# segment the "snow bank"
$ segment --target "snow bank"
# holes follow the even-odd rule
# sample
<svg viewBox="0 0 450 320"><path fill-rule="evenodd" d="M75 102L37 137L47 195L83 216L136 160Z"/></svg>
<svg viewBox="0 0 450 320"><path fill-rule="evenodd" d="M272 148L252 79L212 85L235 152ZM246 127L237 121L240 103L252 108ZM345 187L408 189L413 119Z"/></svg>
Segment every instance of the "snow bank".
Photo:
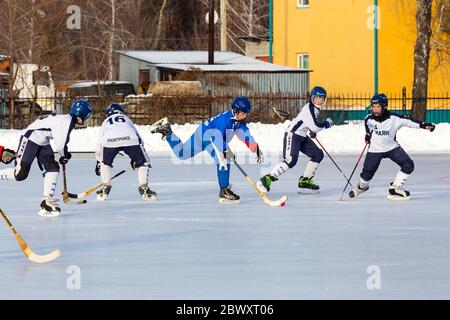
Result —
<svg viewBox="0 0 450 320"><path fill-rule="evenodd" d="M416 153L450 153L450 124L438 124L433 134L425 130L402 128L397 135L397 139L407 152ZM364 129L363 124L348 124L333 127L330 129L321 131L317 137L330 154L357 154L362 150L364 143ZM249 127L264 153L282 153L282 143L285 128L289 125L289 120L284 123L273 125L250 122ZM94 152L99 126L85 129L73 130L68 149L73 152ZM147 150L152 153L157 152L165 153L170 151L168 144L160 138L159 134L152 135L149 131L149 126L137 126L144 139ZM21 132L20 130L10 130L0 129L0 144L13 149L17 147ZM171 126L175 132L184 142L194 131L198 125L192 124ZM235 139L231 142L231 148L236 152L245 152L246 148L239 140Z"/></svg>

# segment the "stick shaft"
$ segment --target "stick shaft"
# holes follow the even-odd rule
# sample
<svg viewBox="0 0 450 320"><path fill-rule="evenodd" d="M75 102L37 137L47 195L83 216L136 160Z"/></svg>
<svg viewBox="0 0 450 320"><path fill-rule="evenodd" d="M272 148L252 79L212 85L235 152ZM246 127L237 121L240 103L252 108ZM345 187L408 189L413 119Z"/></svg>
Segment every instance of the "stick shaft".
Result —
<svg viewBox="0 0 450 320"><path fill-rule="evenodd" d="M315 140L319 143L320 146L324 151L336 167L342 174L348 183L352 186L351 181L349 180L341 169L335 161L327 151L321 143L316 136Z"/></svg>
<svg viewBox="0 0 450 320"><path fill-rule="evenodd" d="M361 159L368 145L367 141L361 153L353 170L350 176L350 180L351 179L358 166ZM348 181L344 188L341 194L341 196L340 200L342 200L344 194L346 189L347 189L349 183Z"/></svg>

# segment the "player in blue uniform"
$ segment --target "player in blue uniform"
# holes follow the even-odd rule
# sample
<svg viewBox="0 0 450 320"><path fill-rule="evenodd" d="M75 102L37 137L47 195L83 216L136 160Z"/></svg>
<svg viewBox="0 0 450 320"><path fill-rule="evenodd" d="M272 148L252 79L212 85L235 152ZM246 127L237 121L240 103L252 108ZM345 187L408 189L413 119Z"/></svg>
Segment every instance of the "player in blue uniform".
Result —
<svg viewBox="0 0 450 320"><path fill-rule="evenodd" d="M231 191L229 180L230 176L230 166L231 154L228 149L228 144L235 135L246 144L249 149L256 155L256 159L259 164L263 161L263 155L257 143L250 133L245 121L248 113L251 112L252 106L250 102L246 97L241 96L234 99L231 106L231 110L224 112L202 123L188 140L183 144L172 130L166 118L162 119L153 125L151 129L151 133L161 133L167 141L175 154L178 158L183 160L188 159L203 151L207 151L214 159L217 165L217 177L220 188L219 199L219 203L238 203L240 197Z"/></svg>
<svg viewBox="0 0 450 320"><path fill-rule="evenodd" d="M403 188L409 176L414 170L414 162L396 140L397 131L402 127L419 128L425 129L432 132L436 129L434 124L417 121L391 112L387 110L388 104L388 98L382 93L373 96L371 100L371 114L365 118L365 128L366 132L365 141L370 144L360 176L360 183L348 194L352 198L369 189L369 183L378 169L382 159L387 158L391 160L400 166L400 170L397 174L394 180L390 185L388 191L388 199L393 200L406 200L410 198L410 192Z"/></svg>

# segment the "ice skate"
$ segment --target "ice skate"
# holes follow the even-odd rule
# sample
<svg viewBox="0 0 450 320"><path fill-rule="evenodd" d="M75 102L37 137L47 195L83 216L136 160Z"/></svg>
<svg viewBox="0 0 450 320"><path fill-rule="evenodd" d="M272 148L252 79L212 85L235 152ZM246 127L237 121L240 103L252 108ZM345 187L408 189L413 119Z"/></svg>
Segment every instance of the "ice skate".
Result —
<svg viewBox="0 0 450 320"><path fill-rule="evenodd" d="M303 176L299 178L298 186L299 188L299 193L308 194L315 194L319 193L319 189L320 189L319 185L316 185L312 179L312 176L311 178L303 177Z"/></svg>
<svg viewBox="0 0 450 320"><path fill-rule="evenodd" d="M60 215L60 207L57 206L58 199L49 196L43 198L41 203L40 206L41 209L39 210L38 215L44 217L56 217Z"/></svg>
<svg viewBox="0 0 450 320"><path fill-rule="evenodd" d="M396 201L400 201L409 200L410 198L410 192L406 190L402 187L395 187L392 182L388 191L387 199Z"/></svg>
<svg viewBox="0 0 450 320"><path fill-rule="evenodd" d="M157 133L161 133L162 135L162 139L164 140L168 134L172 131L167 117L164 117L150 126L150 132L153 134Z"/></svg>
<svg viewBox="0 0 450 320"><path fill-rule="evenodd" d="M149 185L143 185L139 187L138 190L144 201L156 201L157 199L157 193L151 190L148 186Z"/></svg>
<svg viewBox="0 0 450 320"><path fill-rule="evenodd" d="M219 198L218 202L222 204L238 204L240 201L240 197L233 192L232 192L230 187L226 187L228 188L222 188L220 189Z"/></svg>
<svg viewBox="0 0 450 320"><path fill-rule="evenodd" d="M358 185L354 187L354 189L349 192L349 197L352 198L353 198L366 191L369 189L369 186L361 187L361 186L358 182Z"/></svg>
<svg viewBox="0 0 450 320"><path fill-rule="evenodd" d="M107 198L111 190L111 185L104 185L101 189L97 191L97 194L96 199L99 201L105 201Z"/></svg>

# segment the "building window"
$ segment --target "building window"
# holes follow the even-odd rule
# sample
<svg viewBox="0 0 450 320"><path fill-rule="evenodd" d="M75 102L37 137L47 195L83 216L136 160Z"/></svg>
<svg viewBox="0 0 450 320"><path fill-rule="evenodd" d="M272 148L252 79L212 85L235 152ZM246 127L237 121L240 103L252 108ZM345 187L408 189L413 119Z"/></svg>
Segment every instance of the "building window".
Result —
<svg viewBox="0 0 450 320"><path fill-rule="evenodd" d="M309 7L309 0L297 0L297 8L302 8Z"/></svg>
<svg viewBox="0 0 450 320"><path fill-rule="evenodd" d="M297 54L297 67L301 69L304 69L309 70L309 54L305 53L299 53L301 54Z"/></svg>

